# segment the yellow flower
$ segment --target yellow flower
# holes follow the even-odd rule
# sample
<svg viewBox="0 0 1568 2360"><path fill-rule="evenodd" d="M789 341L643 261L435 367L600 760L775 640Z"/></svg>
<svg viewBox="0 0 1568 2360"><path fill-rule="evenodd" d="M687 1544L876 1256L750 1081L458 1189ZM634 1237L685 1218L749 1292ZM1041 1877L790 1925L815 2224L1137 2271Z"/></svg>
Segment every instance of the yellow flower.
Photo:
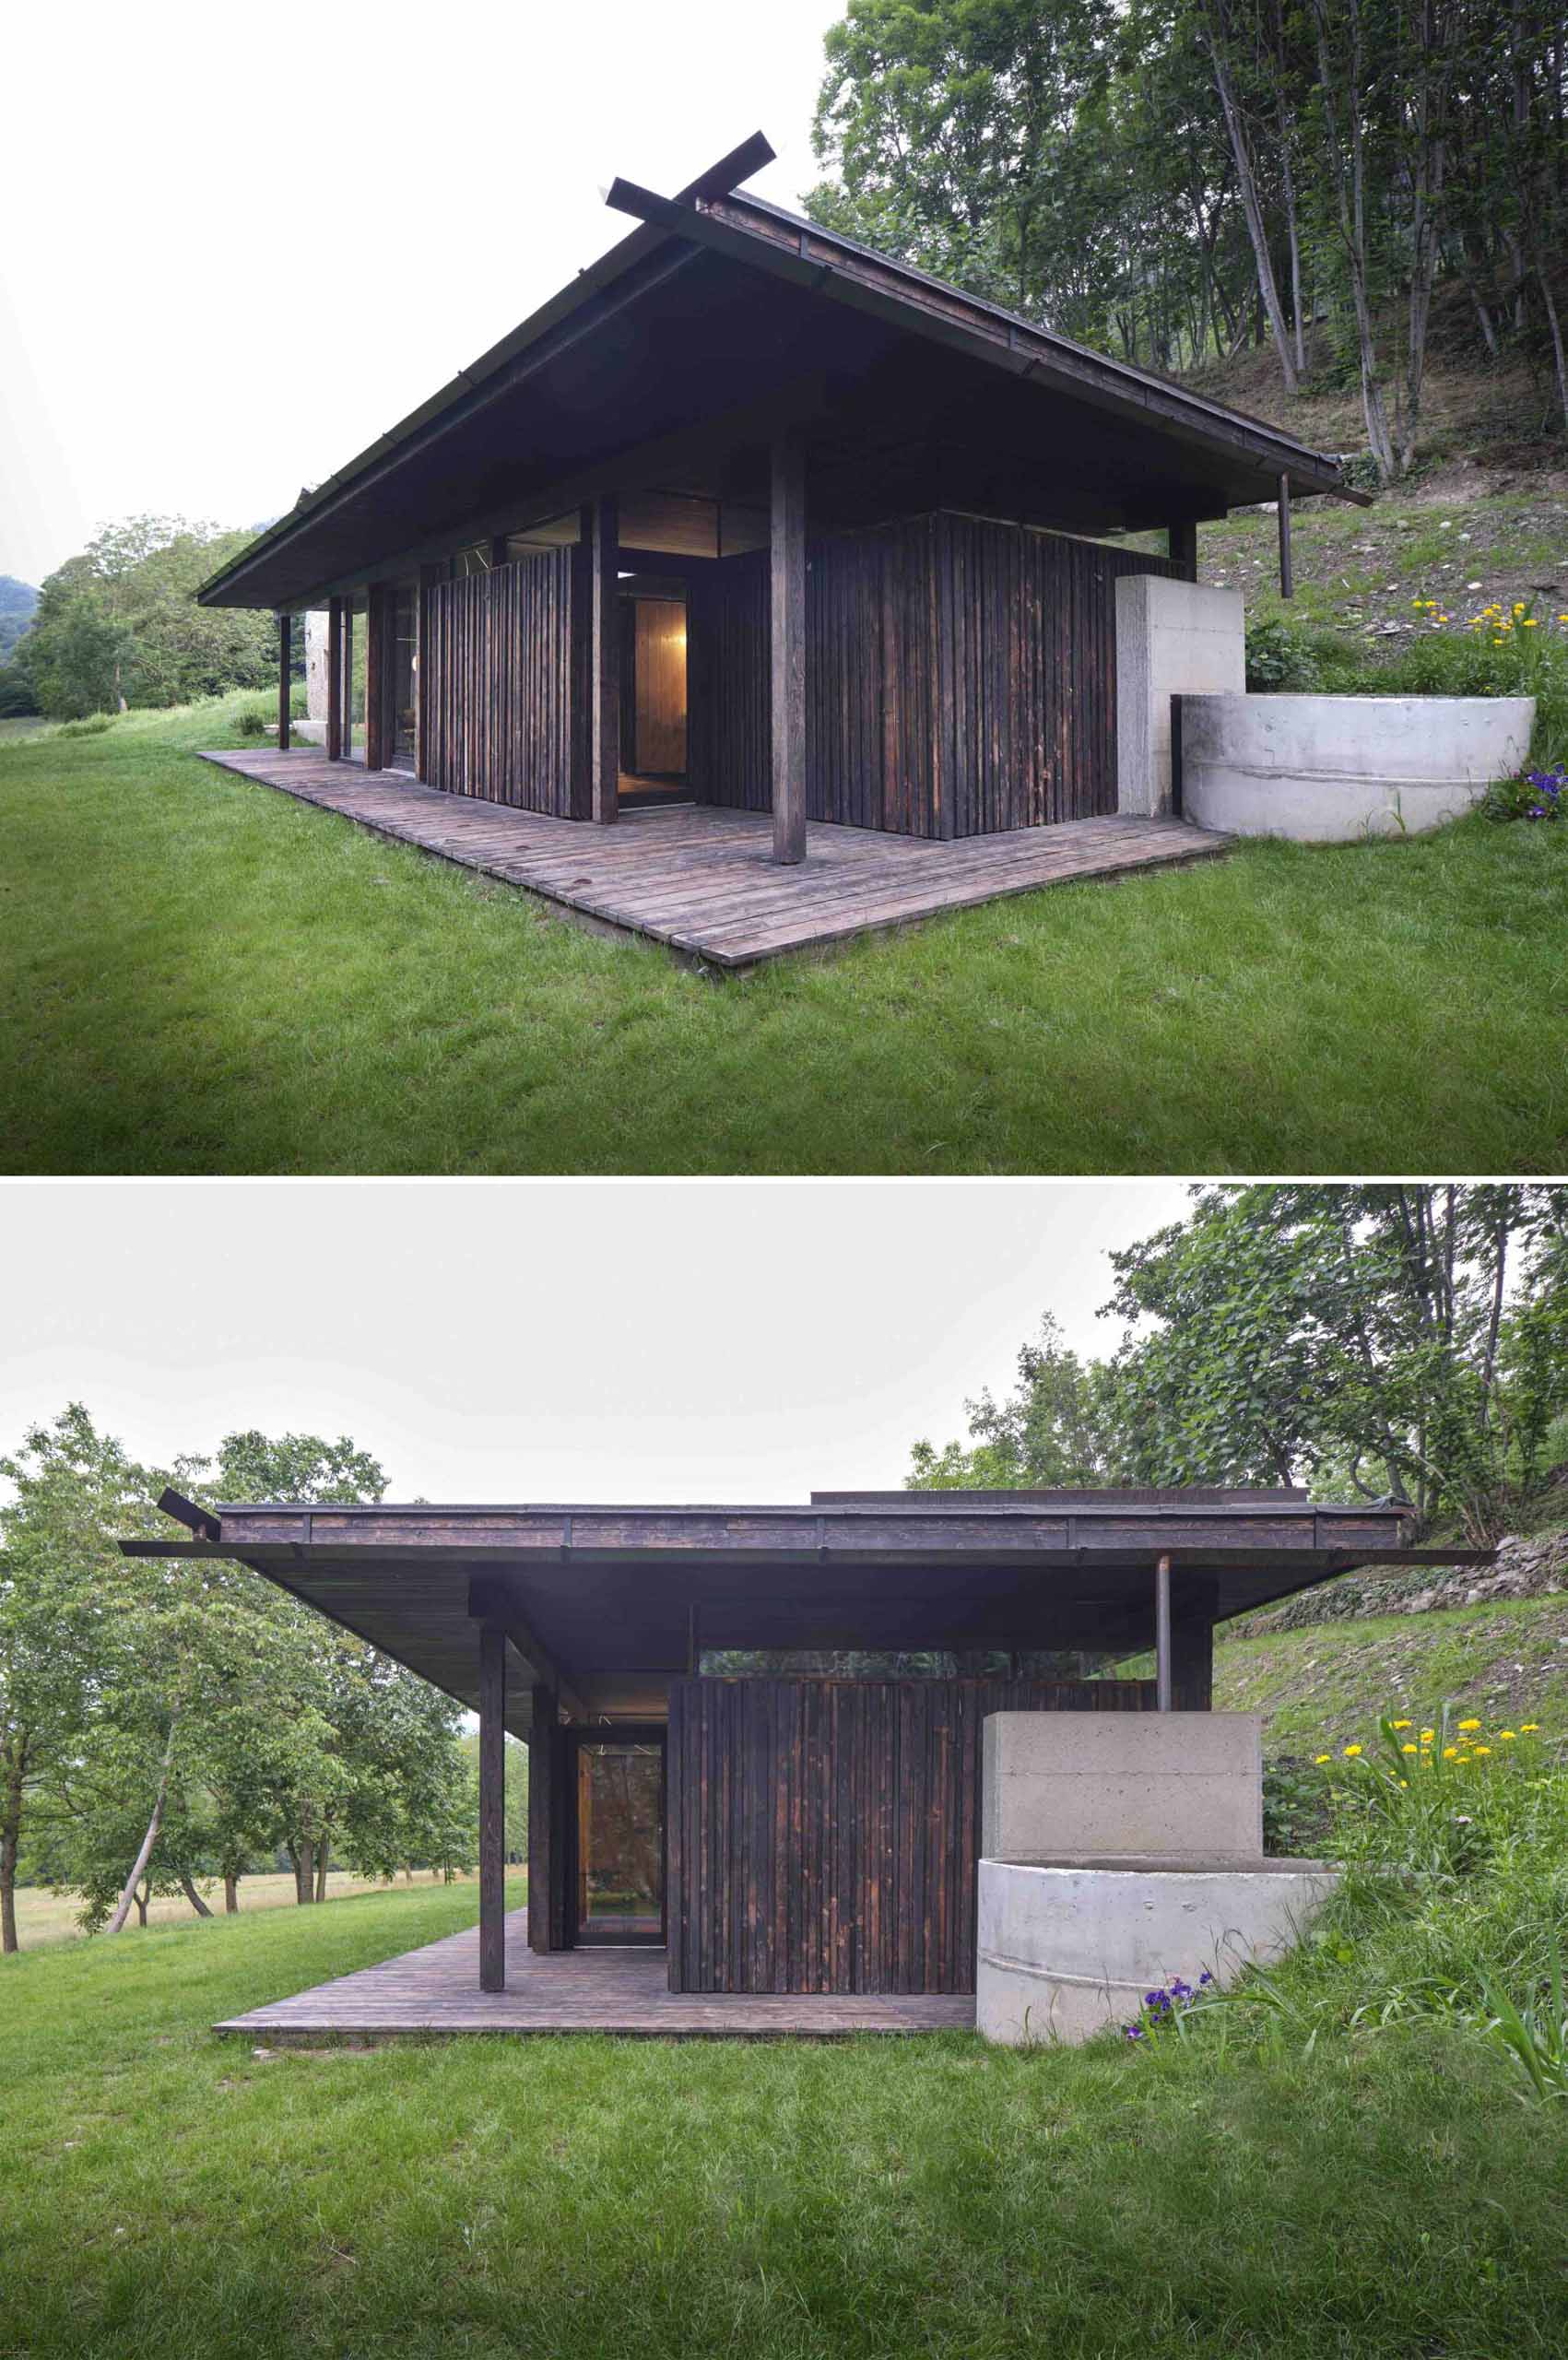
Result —
<svg viewBox="0 0 1568 2360"><path fill-rule="evenodd" d="M1412 1726L1410 1720L1407 1718L1401 1718L1393 1720L1391 1727L1397 1731L1406 1729Z"/></svg>
<svg viewBox="0 0 1568 2360"><path fill-rule="evenodd" d="M1419 1732L1422 1742L1430 1742L1435 1738L1435 1730L1431 1728L1425 1728Z"/></svg>
<svg viewBox="0 0 1568 2360"><path fill-rule="evenodd" d="M1475 1717L1459 1721L1456 1726L1461 1734L1479 1729L1481 1725L1480 1720Z"/></svg>
<svg viewBox="0 0 1568 2360"><path fill-rule="evenodd" d="M1525 602L1515 602L1513 608L1513 615L1519 616L1525 613Z"/></svg>
<svg viewBox="0 0 1568 2360"><path fill-rule="evenodd" d="M1485 1744L1477 1744L1473 1750L1474 1753L1478 1758L1488 1755L1491 1750L1490 1746Z"/></svg>
<svg viewBox="0 0 1568 2360"><path fill-rule="evenodd" d="M1460 1764L1467 1764L1470 1762L1472 1758L1471 1754L1468 1752L1462 1752L1457 1757Z"/></svg>
<svg viewBox="0 0 1568 2360"><path fill-rule="evenodd" d="M1343 1752L1346 1757L1352 1757L1359 1756L1362 1751L1362 1746L1358 1743L1345 1745Z"/></svg>
<svg viewBox="0 0 1568 2360"><path fill-rule="evenodd" d="M1453 1760L1458 1758L1458 1750L1456 1746L1450 1745L1443 1749L1443 1758L1446 1760Z"/></svg>
<svg viewBox="0 0 1568 2360"><path fill-rule="evenodd" d="M1402 1778L1397 1781L1398 1788L1403 1789L1408 1789L1408 1781Z"/></svg>
<svg viewBox="0 0 1568 2360"><path fill-rule="evenodd" d="M1522 629L1532 629L1538 627L1536 620L1532 618L1526 618L1521 625Z"/></svg>
<svg viewBox="0 0 1568 2360"><path fill-rule="evenodd" d="M1512 1729L1503 1729L1498 1733L1500 1741L1513 1741L1515 1734Z"/></svg>
<svg viewBox="0 0 1568 2360"><path fill-rule="evenodd" d="M1521 1726L1521 1733L1534 1733L1539 1730L1540 1725L1533 1722L1523 1722Z"/></svg>
<svg viewBox="0 0 1568 2360"><path fill-rule="evenodd" d="M1332 1758L1329 1753L1322 1753L1315 1758L1315 1764L1321 1765L1328 1764Z"/></svg>
<svg viewBox="0 0 1568 2360"><path fill-rule="evenodd" d="M1407 1742L1400 1749L1402 1755L1412 1755L1418 1753L1418 1747L1413 1743Z"/></svg>

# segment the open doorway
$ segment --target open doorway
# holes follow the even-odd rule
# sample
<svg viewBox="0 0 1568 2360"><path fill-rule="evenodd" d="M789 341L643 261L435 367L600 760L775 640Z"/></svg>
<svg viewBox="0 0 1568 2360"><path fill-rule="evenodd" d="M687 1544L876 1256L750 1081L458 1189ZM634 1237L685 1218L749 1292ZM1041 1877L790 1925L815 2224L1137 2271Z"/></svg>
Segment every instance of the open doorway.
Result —
<svg viewBox="0 0 1568 2360"><path fill-rule="evenodd" d="M685 584L680 578L631 574L620 580L621 738L619 801L621 809L689 799L688 736L687 604Z"/></svg>

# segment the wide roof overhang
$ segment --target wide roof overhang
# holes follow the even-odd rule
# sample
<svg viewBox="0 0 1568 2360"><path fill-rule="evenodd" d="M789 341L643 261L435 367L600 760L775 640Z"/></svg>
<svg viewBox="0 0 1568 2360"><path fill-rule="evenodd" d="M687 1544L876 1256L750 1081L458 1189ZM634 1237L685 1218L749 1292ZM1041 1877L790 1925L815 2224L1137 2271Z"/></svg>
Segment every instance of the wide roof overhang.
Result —
<svg viewBox="0 0 1568 2360"><path fill-rule="evenodd" d="M749 502L765 494L769 438L788 427L805 443L810 528L844 529L945 505L1088 535L1191 522L1277 496L1282 476L1297 492L1348 492L1335 461L1267 424L1063 337L749 196L735 195L735 183L772 154L760 134L671 200L618 180L609 198L642 225L489 352L320 486L202 587L203 604L295 608L465 539L523 526L604 489L658 489Z"/></svg>
<svg viewBox="0 0 1568 2360"><path fill-rule="evenodd" d="M816 1494L808 1506L313 1506L238 1504L206 1510L165 1493L164 1504L194 1532L186 1541L122 1543L126 1552L235 1558L473 1707L477 1705L479 1623L500 1622L513 1639L511 1727L526 1731L530 1684L559 1685L568 1701L636 1694L638 1682L685 1673L697 1646L704 1649L1085 1649L1127 1653L1152 1643L1154 1568L1168 1556L1174 1579L1201 1576L1222 1620L1363 1564L1489 1564L1491 1552L1409 1548L1397 1507L1317 1505L1297 1493Z"/></svg>

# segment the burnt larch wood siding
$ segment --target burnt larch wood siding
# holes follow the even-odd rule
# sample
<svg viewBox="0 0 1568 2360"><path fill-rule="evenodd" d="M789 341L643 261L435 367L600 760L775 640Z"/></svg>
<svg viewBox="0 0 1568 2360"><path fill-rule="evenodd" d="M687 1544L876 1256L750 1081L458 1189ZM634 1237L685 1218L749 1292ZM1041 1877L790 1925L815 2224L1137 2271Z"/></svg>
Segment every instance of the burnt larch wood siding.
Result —
<svg viewBox="0 0 1568 2360"><path fill-rule="evenodd" d="M577 551L570 548L543 551L485 572L431 584L423 591L420 660L422 776L443 790L557 817L584 816L586 778L583 715L587 699Z"/></svg>
<svg viewBox="0 0 1568 2360"><path fill-rule="evenodd" d="M688 1678L671 1682L667 1756L668 1937L671 1989L751 1992L961 1992L973 1990L983 1725L986 1714L1007 1710L1153 1710L1153 1682L972 1680L862 1682L803 1680Z"/></svg>
<svg viewBox="0 0 1568 2360"><path fill-rule="evenodd" d="M814 540L809 547L807 594L807 776L808 818L948 839L1112 813L1116 809L1114 583L1122 574L1177 572L1169 560L943 511L873 530ZM766 557L760 553L702 569L691 586L691 778L701 799L755 811L769 808Z"/></svg>

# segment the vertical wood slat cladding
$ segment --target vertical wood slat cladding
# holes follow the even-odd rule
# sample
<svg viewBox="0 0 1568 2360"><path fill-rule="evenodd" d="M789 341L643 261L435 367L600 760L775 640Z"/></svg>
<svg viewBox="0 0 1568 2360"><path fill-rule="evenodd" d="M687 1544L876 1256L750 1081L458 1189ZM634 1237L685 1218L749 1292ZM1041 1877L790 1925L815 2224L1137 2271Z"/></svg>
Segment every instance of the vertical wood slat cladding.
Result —
<svg viewBox="0 0 1568 2360"><path fill-rule="evenodd" d="M998 1711L1145 1711L1154 1709L1153 1682L1051 1682L1004 1679L863 1682L805 1680L686 1678L670 1682L668 1736L669 1981L672 1990L753 1992L968 1992L975 1987L976 1870L980 1842L982 1731L985 1715ZM1196 1710L1198 1700L1178 1686L1177 1705Z"/></svg>
<svg viewBox="0 0 1568 2360"><path fill-rule="evenodd" d="M947 840L1114 812L1116 808L1114 583L1124 573L1177 573L1172 560L942 511L933 515L810 543L807 588L807 806L809 818ZM755 811L769 809L767 560L760 552L701 569L691 586L691 775L699 799Z"/></svg>
<svg viewBox="0 0 1568 2360"><path fill-rule="evenodd" d="M431 786L560 818L583 816L583 737L578 712L584 682L575 549L565 547L534 553L487 572L428 585L423 596L424 639L420 666L423 777Z"/></svg>

